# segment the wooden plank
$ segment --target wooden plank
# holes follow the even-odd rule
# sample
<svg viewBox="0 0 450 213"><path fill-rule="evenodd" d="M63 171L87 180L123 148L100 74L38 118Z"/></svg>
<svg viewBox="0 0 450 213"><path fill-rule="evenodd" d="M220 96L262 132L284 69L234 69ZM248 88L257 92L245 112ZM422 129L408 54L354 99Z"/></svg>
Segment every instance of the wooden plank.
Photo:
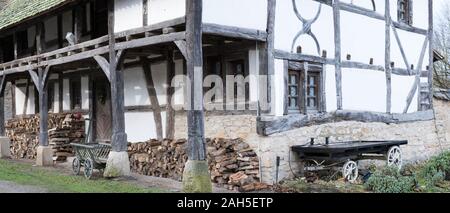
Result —
<svg viewBox="0 0 450 213"><path fill-rule="evenodd" d="M309 126L318 125L329 123L347 121L355 121L367 123L376 123L397 124L421 121L429 121L434 119L434 114L432 110L406 114L394 114L359 111L340 110L330 113L310 114L306 115L300 114L291 114L287 116L277 117L262 117L257 122L257 133L264 136L269 136L278 133Z"/></svg>
<svg viewBox="0 0 450 213"><path fill-rule="evenodd" d="M334 1L333 2L333 15L334 29L335 59L335 68L336 88L337 108L338 110L342 110L343 106L342 87L342 80L341 59L341 44L340 13L340 0L336 0Z"/></svg>
<svg viewBox="0 0 450 213"><path fill-rule="evenodd" d="M387 113L391 113L392 105L392 80L391 59L391 32L390 28L391 24L390 5L390 1L389 0L385 0L385 64L386 86L387 90L386 91L386 111Z"/></svg>
<svg viewBox="0 0 450 213"><path fill-rule="evenodd" d="M187 119L188 123L188 140L187 149L188 159L194 161L204 161L207 159L206 152L204 123L203 100L203 89L202 85L203 79L202 27L202 22L203 1L188 1L186 3L186 29L187 63L187 75L190 81L190 88L188 88L190 94L190 105L188 105Z"/></svg>
<svg viewBox="0 0 450 213"><path fill-rule="evenodd" d="M305 62L303 63L303 67L302 71L303 71L302 77L304 78L300 78L303 80L301 88L302 93L298 95L302 95L301 107L301 112L306 115L307 113L308 115L308 109L307 105L308 97L308 78L309 66L309 62Z"/></svg>
<svg viewBox="0 0 450 213"><path fill-rule="evenodd" d="M276 1L274 0L268 0L268 5L267 32L266 50L267 54L267 103L269 103L270 109L267 111L271 112L273 103L272 98L272 83L275 71L275 59L274 55L275 47L274 43L275 41L275 29L276 7Z"/></svg>
<svg viewBox="0 0 450 213"><path fill-rule="evenodd" d="M227 37L231 38L244 39L262 41L266 41L268 35L267 33L263 31L245 28L229 26L209 23L204 23L203 26L203 33L207 35L213 35Z"/></svg>
<svg viewBox="0 0 450 213"><path fill-rule="evenodd" d="M433 2L432 0L428 0L428 23L429 27L428 30L429 50L429 56L428 77L428 86L429 92L428 97L429 103L430 101L429 109L433 109L433 104L434 96L433 98L434 92L434 87L433 83L434 79L434 33L433 9Z"/></svg>
<svg viewBox="0 0 450 213"><path fill-rule="evenodd" d="M97 62L99 66L106 76L110 83L111 81L109 63L106 58L103 57L99 55L93 57L96 62Z"/></svg>
<svg viewBox="0 0 450 213"><path fill-rule="evenodd" d="M322 64L322 71L320 74L321 78L320 89L321 96L320 94L320 111L321 113L325 113L327 111L327 107L326 90L326 81L327 73L326 69L327 65L326 64Z"/></svg>
<svg viewBox="0 0 450 213"><path fill-rule="evenodd" d="M422 67L425 55L426 49L428 45L428 37L426 37L422 47L421 53L418 64L416 72L415 82L414 82L413 86L408 95L407 100L406 106L403 112L406 113L407 113L414 97L419 88L420 82L420 78L421 74L420 70L422 70Z"/></svg>
<svg viewBox="0 0 450 213"><path fill-rule="evenodd" d="M167 82L168 88L167 86L166 115L166 134L165 138L168 139L174 139L175 137L175 112L172 99L176 90L171 85L172 80L174 79L176 70L175 68L174 55L172 50L168 50L166 55L167 59Z"/></svg>
<svg viewBox="0 0 450 213"><path fill-rule="evenodd" d="M143 7L143 26L147 26L148 24L148 8L149 10L148 5L148 0L143 0L143 5L142 3Z"/></svg>
<svg viewBox="0 0 450 213"><path fill-rule="evenodd" d="M142 65L142 69L143 69L148 93L150 101L153 111L153 115L156 128L157 137L158 141L163 139L163 128L162 124L161 107L159 103L155 86L153 79L151 65L146 57L140 57L140 61Z"/></svg>
<svg viewBox="0 0 450 213"><path fill-rule="evenodd" d="M5 75L1 77L0 88L0 96L3 96L4 94L7 82L6 80L7 76Z"/></svg>

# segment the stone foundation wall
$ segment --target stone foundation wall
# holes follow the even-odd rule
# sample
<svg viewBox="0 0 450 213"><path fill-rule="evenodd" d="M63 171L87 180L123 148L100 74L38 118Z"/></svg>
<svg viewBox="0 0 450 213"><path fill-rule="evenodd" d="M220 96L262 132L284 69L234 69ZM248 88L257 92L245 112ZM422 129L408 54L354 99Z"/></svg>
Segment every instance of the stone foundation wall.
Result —
<svg viewBox="0 0 450 213"><path fill-rule="evenodd" d="M278 173L278 180L293 177L290 167L296 172L298 166L295 154L290 152L290 147L296 145L302 145L310 141L310 138L316 138L318 142L324 142L326 137L330 137L331 141L372 140L409 140L409 145L403 147L404 159L407 163L422 161L427 159L443 151L450 149L450 101L435 100L435 106L436 120L429 121L400 124L368 123L356 122L340 122L306 127L273 135L268 137L263 137L256 134L256 115L206 115L205 124L206 137L218 137L235 138L240 137L254 149L258 155L261 166L262 181L271 185L277 179L276 174L276 158L280 157L280 165ZM176 137L186 137L186 115L178 115L176 119ZM291 163L291 167L289 165L289 157Z"/></svg>

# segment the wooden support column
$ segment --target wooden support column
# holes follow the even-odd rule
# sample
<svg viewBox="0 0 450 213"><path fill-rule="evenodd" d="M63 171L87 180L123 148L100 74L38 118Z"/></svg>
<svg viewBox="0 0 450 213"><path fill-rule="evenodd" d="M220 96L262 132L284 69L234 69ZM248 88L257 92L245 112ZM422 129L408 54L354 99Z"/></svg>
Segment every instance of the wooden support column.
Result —
<svg viewBox="0 0 450 213"><path fill-rule="evenodd" d="M188 193L203 192L212 192L212 186L209 171L209 167L206 158L206 146L204 124L203 97L203 72L202 27L202 20L203 0L186 0L186 28L187 64L187 75L190 81L189 86L190 98L188 106L187 118L188 126L188 141L187 148L188 160L185 166L183 174L183 191Z"/></svg>
<svg viewBox="0 0 450 213"><path fill-rule="evenodd" d="M335 52L335 62L336 84L337 107L338 110L342 110L343 108L342 84L342 71L341 60L342 62L341 55L341 38L340 17L340 0L334 0L332 5L333 7L334 32Z"/></svg>
<svg viewBox="0 0 450 213"><path fill-rule="evenodd" d="M115 22L114 17L114 0L108 0L108 22L109 44L109 53L110 71L111 89L112 111L112 124L113 128L112 143L112 150L116 152L127 152L127 135L125 132L125 126L124 103L124 89L123 72L117 69L120 64L117 63L116 56L115 45L114 26Z"/></svg>
<svg viewBox="0 0 450 213"><path fill-rule="evenodd" d="M433 46L434 38L434 34L433 7L433 0L428 0L428 21L429 27L428 31L429 51L429 60L428 75L429 101L429 109L433 109L434 87L433 83L434 77L434 44Z"/></svg>
<svg viewBox="0 0 450 213"><path fill-rule="evenodd" d="M203 65L202 42L202 0L193 1L191 0L187 0L186 43L187 41L187 72L190 82L190 86L189 90L191 99L189 104L188 115L188 155L190 160L196 160L201 161L206 160L206 150L204 134L204 122L203 99L203 89L202 85L203 79Z"/></svg>
<svg viewBox="0 0 450 213"><path fill-rule="evenodd" d="M47 102L48 96L46 87L44 83L44 73L45 69L39 68L38 67L39 83L39 101L40 121L40 126L39 145L42 146L48 146L48 100Z"/></svg>
<svg viewBox="0 0 450 213"><path fill-rule="evenodd" d="M148 58L144 57L140 57L140 61L143 69L146 82L147 90L149 97L151 105L153 111L153 115L156 129L157 137L158 141L163 139L163 129L162 122L161 109L157 95L153 79L151 67L151 63L150 63Z"/></svg>
<svg viewBox="0 0 450 213"><path fill-rule="evenodd" d="M173 50L168 50L166 55L167 59L167 92L166 119L166 138L169 139L174 139L175 135L175 113L172 100L175 90L171 85L172 80L175 76L175 67Z"/></svg>
<svg viewBox="0 0 450 213"><path fill-rule="evenodd" d="M385 70L387 91L386 96L386 111L387 113L391 113L392 105L392 79L391 58L391 23L390 6L390 2L389 0L385 0Z"/></svg>

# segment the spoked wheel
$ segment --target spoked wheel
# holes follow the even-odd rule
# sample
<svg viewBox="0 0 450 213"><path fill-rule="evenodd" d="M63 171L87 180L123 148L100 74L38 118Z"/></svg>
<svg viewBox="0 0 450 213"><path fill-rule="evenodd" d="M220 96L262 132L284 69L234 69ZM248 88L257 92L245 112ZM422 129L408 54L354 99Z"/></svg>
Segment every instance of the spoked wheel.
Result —
<svg viewBox="0 0 450 213"><path fill-rule="evenodd" d="M356 181L358 177L358 166L356 162L354 161L349 161L344 164L342 172L344 179L349 182L352 183L356 182Z"/></svg>
<svg viewBox="0 0 450 213"><path fill-rule="evenodd" d="M87 179L90 179L92 177L93 171L93 161L91 159L87 159L84 164L84 174Z"/></svg>
<svg viewBox="0 0 450 213"><path fill-rule="evenodd" d="M77 158L75 158L72 163L72 170L74 175L78 175L80 174L80 170L81 164L79 159Z"/></svg>
<svg viewBox="0 0 450 213"><path fill-rule="evenodd" d="M399 169L397 170L401 170L402 166L402 152L399 146L394 146L390 148L387 153L387 165L391 167L395 167Z"/></svg>

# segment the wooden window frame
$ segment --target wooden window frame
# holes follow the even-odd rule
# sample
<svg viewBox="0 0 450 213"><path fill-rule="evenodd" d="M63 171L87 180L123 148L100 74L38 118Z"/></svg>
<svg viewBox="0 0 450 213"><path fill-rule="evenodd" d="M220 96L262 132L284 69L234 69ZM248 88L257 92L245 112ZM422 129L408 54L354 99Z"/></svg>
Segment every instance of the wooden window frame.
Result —
<svg viewBox="0 0 450 213"><path fill-rule="evenodd" d="M303 67L305 63L301 62L293 62L298 64L294 67L289 66L285 69L287 69L286 85L286 96L285 101L287 101L286 106L288 114L294 114L298 113L307 114L315 114L320 113L325 111L325 96L324 92L325 88L324 81L324 69L323 65L308 63L308 73L305 77L305 70L298 67ZM297 75L297 92L298 96L294 96L297 100L297 106L293 107L291 106L290 101L293 97L291 95L291 87L293 87L290 76L294 74ZM312 75L316 76L315 86L311 86L308 78L311 74ZM308 92L311 87L315 87L315 97L308 97ZM309 107L308 102L312 98L316 98L316 107Z"/></svg>
<svg viewBox="0 0 450 213"><path fill-rule="evenodd" d="M406 24L412 26L413 24L413 0L398 0L397 9L398 22Z"/></svg>

